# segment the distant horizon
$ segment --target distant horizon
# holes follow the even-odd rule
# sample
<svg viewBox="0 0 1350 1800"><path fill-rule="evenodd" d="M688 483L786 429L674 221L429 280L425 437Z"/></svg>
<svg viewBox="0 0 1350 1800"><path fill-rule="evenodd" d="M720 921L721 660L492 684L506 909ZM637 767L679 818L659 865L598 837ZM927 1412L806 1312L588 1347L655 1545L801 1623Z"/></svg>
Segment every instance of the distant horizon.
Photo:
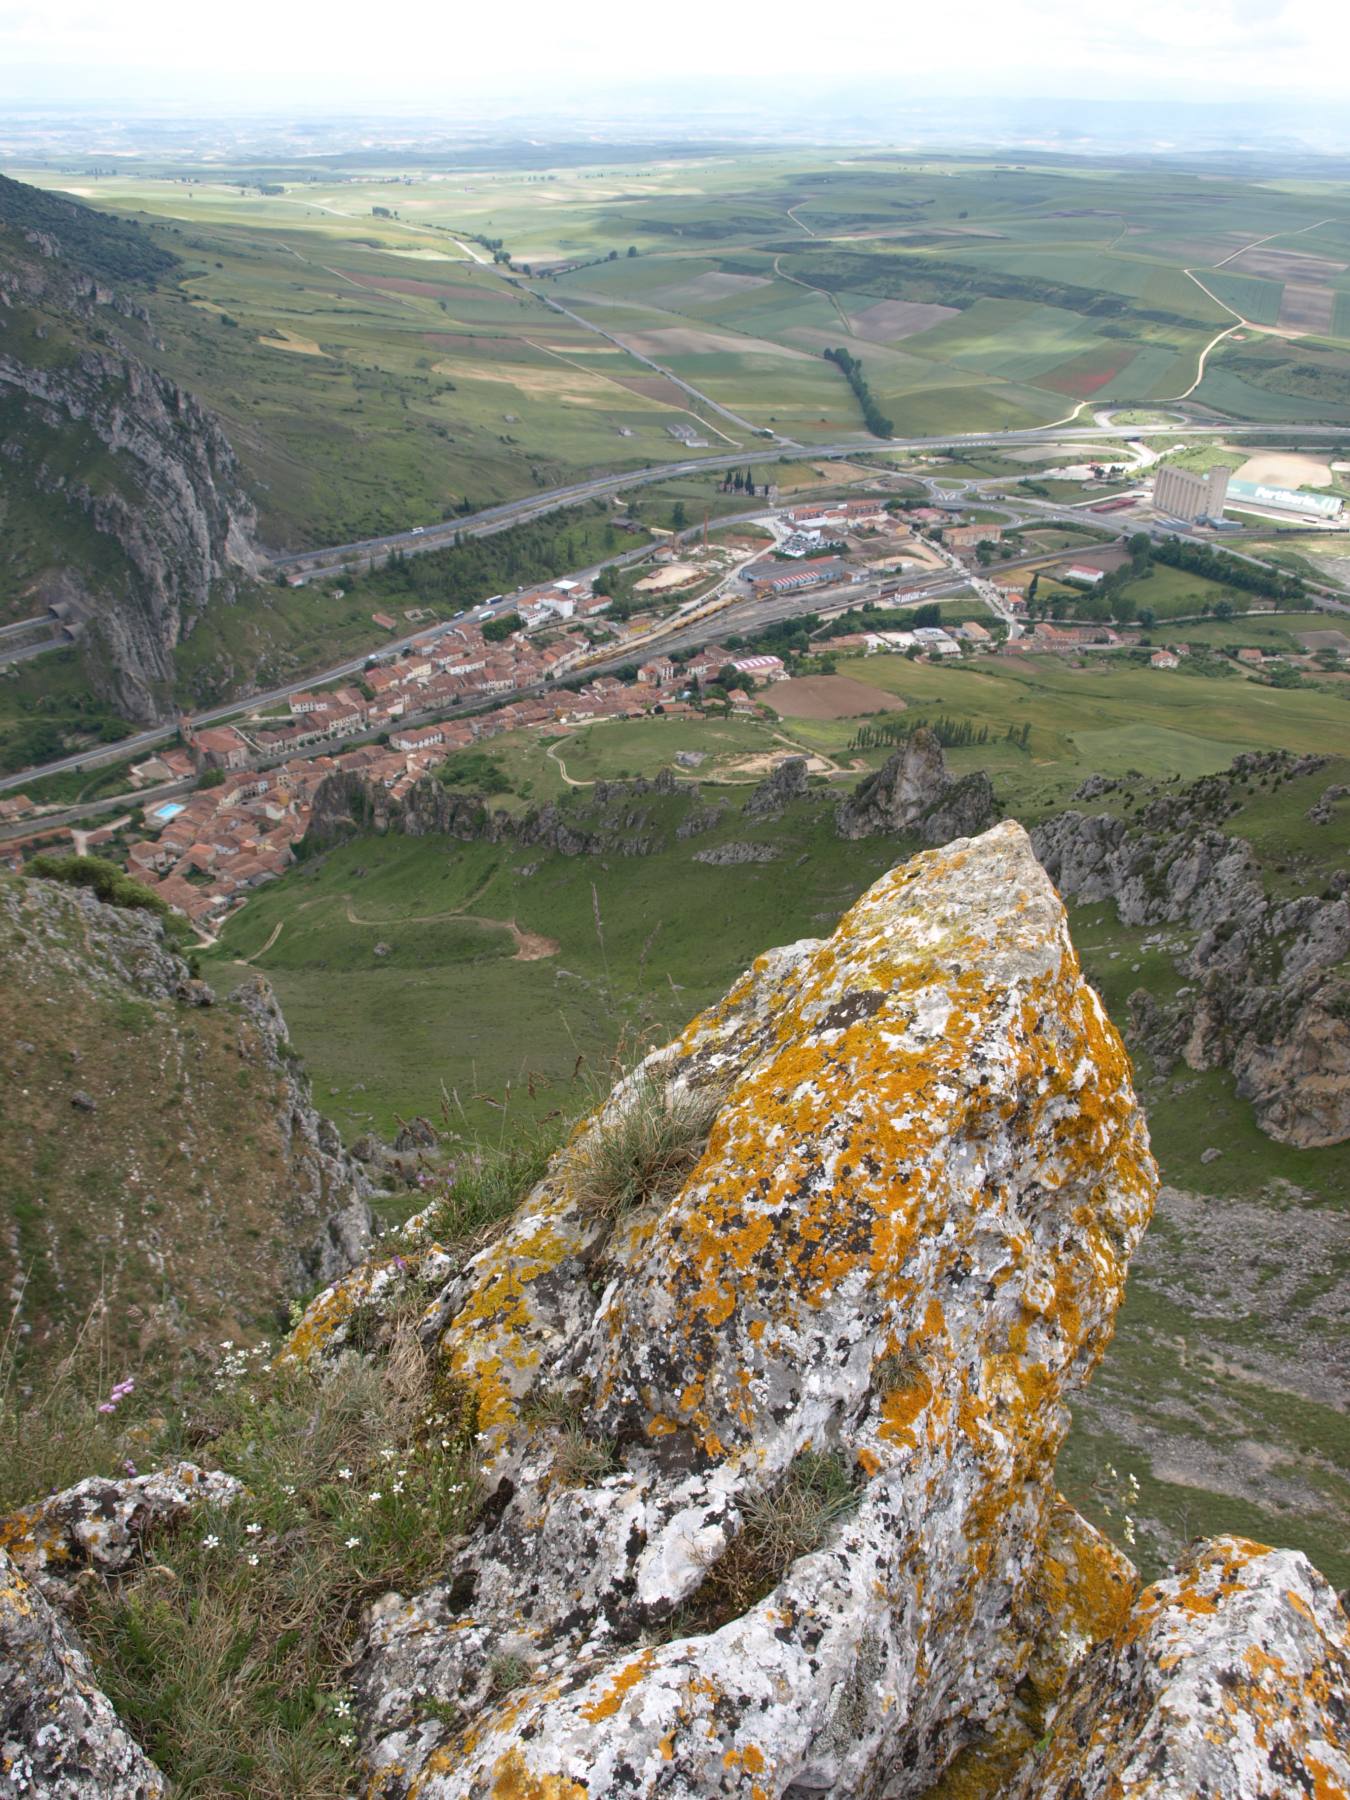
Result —
<svg viewBox="0 0 1350 1800"><path fill-rule="evenodd" d="M254 91L248 96L189 99L152 94L0 97L0 154L6 161L95 154L90 134L106 128L97 152L134 160L216 154L326 157L365 153L452 153L458 143L482 150L537 139L539 149L593 144L597 162L624 145L711 153L723 148L791 152L844 147L909 154L946 152L1156 159L1196 157L1217 163L1272 156L1301 160L1343 160L1350 155L1350 108L1316 100L1078 96L934 93L892 105L886 97L889 84L875 79L847 89L815 91L810 117L802 117L791 82L725 99L713 84L689 99L672 79L659 96L632 84L594 84L587 99L575 93L566 101L478 93L441 105L410 97L398 102L371 98L366 104L291 96L281 101ZM202 141L233 126L243 141L207 146ZM298 134L314 140L304 148L292 141Z"/></svg>
<svg viewBox="0 0 1350 1800"><path fill-rule="evenodd" d="M38 107L180 108L215 117L222 109L398 115L503 109L539 119L625 105L706 119L713 110L756 120L789 109L802 136L820 122L834 132L853 108L903 115L933 105L1202 107L1211 104L1290 112L1345 111L1345 68L1350 65L1350 8L1320 0L1136 0L1126 14L1084 7L1075 0L971 0L957 21L933 9L900 16L882 0L858 0L843 28L790 0L767 23L759 12L694 0L673 19L601 0L563 11L537 0L523 0L507 21L489 9L448 12L426 0L388 0L377 16L339 0L323 9L238 0L225 17L184 10L169 0L127 0L114 10L15 0L0 9L1 90Z"/></svg>

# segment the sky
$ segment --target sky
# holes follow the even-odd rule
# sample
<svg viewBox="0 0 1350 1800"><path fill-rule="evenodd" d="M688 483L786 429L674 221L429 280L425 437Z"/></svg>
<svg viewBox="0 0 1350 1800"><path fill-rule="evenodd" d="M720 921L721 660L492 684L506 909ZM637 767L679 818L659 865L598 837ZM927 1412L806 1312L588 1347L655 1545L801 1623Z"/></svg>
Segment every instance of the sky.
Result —
<svg viewBox="0 0 1350 1800"><path fill-rule="evenodd" d="M132 100L170 105L429 106L454 110L457 100L583 106L590 95L661 88L718 106L742 92L748 102L783 83L809 97L812 82L893 84L896 101L947 95L1043 96L1208 101L1345 102L1350 84L1350 0L1136 0L1114 7L1090 0L967 0L959 7L862 0L837 10L783 0L771 9L721 0L688 0L673 9L620 0L512 0L508 6L446 4L446 0L384 0L376 7L347 0L231 0L224 6L185 5L176 0L0 0L0 94L9 101Z"/></svg>

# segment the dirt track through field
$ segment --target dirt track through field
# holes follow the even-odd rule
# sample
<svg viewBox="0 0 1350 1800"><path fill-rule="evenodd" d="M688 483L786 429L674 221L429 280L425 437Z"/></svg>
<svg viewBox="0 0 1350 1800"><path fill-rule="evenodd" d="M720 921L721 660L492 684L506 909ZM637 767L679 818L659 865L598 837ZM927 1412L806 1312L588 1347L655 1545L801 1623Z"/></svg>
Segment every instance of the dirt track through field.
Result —
<svg viewBox="0 0 1350 1800"><path fill-rule="evenodd" d="M458 909L442 913L382 919L363 918L357 915L349 902L345 915L348 922L354 925L382 929L396 929L400 926L445 922L456 920L508 931L517 946L513 960L526 961L540 960L559 953L560 945L556 940L520 928L515 919L501 920L470 914Z"/></svg>

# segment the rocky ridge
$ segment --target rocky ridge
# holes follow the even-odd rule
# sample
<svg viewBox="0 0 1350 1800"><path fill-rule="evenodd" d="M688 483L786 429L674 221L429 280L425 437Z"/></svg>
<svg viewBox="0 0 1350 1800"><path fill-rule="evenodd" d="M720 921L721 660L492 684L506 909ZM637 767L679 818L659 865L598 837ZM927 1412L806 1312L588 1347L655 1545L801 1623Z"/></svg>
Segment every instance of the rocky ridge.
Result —
<svg viewBox="0 0 1350 1800"><path fill-rule="evenodd" d="M78 633L86 675L99 697L127 718L149 723L170 715L174 650L209 604L227 604L260 570L253 537L257 519L233 451L217 421L193 396L149 365L149 314L120 284L136 266L118 233L114 283L99 276L99 235L117 223L53 195L35 220L33 190L0 178L0 451L10 484L50 521L50 561L32 574L23 607L35 615L54 603ZM147 271L172 262L147 243L141 253Z"/></svg>
<svg viewBox="0 0 1350 1800"><path fill-rule="evenodd" d="M1252 846L1213 824L1231 809L1232 778L1212 777L1144 806L1137 821L1071 809L1034 828L1036 854L1062 891L1081 902L1110 900L1125 925L1180 924L1197 936L1178 964L1189 985L1168 1005L1141 991L1134 1001L1134 1023L1164 1069L1179 1058L1196 1071L1229 1066L1263 1130L1278 1141L1304 1147L1334 1144L1350 1137L1350 984L1340 970L1350 952L1350 907L1345 890L1281 901L1268 896ZM1276 765L1286 776L1310 772L1319 759L1238 758L1231 775L1238 778Z"/></svg>
<svg viewBox="0 0 1350 1800"><path fill-rule="evenodd" d="M1065 1800L1071 1795L1277 1794L1350 1792L1344 1705L1348 1630L1333 1595L1302 1557L1221 1539L1138 1599L1131 1565L1054 1493L1068 1401L1103 1353L1157 1179L1123 1047L1078 967L1061 905L1018 826L1007 824L900 866L856 902L832 937L771 950L713 1007L617 1085L490 1242L443 1248L424 1217L309 1305L283 1354L315 1377L392 1351L372 1318L412 1320L442 1390L476 1437L482 1506L431 1588L374 1602L353 1683L365 1783L383 1796L580 1800L658 1794L804 1800L811 1794L923 1797L949 1769L961 1792ZM42 1730L67 1697L79 1758L61 1791L72 1799L160 1788L82 1670L69 1674L65 1628L14 1583L0 1589L0 1651L28 1630L38 1643L38 1676L5 1685L7 1766L59 1741ZM135 1528L139 1505L114 1482L96 1507ZM61 1521L88 1516L84 1484L54 1502ZM169 1474L165 1500L224 1476ZM975 1760L998 1753L999 1786L972 1784ZM657 1161L632 1158L654 1130L666 1147Z"/></svg>
<svg viewBox="0 0 1350 1800"><path fill-rule="evenodd" d="M519 813L489 806L483 795L445 786L431 775L422 778L399 800L359 775L337 773L326 778L314 796L309 829L311 840L321 845L360 830L531 845L567 856L590 855L647 856L666 843L665 826L642 800L679 796L687 807L673 834L678 842L715 830L731 810L729 804L705 805L699 788L664 769L653 780L598 781L583 793ZM887 763L835 806L835 825L840 837L906 836L931 846L987 828L998 815L992 789L983 772L953 780L947 771L940 742L921 727ZM806 758L788 755L754 788L739 807L740 818L750 827L777 824L796 806L828 808L832 800L809 789ZM772 845L736 843L695 854L703 862L771 861Z"/></svg>
<svg viewBox="0 0 1350 1800"><path fill-rule="evenodd" d="M999 815L988 776L981 770L956 780L948 775L940 742L931 730L920 726L882 766L859 783L853 794L839 804L835 823L840 836L851 839L890 834L914 833L925 844L936 845L986 829Z"/></svg>

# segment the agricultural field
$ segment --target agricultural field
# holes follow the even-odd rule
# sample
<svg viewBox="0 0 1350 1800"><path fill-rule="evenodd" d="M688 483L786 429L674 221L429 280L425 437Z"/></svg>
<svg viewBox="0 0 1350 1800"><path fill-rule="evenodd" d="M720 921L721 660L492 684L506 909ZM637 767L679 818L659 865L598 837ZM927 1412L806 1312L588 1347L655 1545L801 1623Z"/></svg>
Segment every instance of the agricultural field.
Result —
<svg viewBox="0 0 1350 1800"><path fill-rule="evenodd" d="M842 346L858 359L878 410L903 434L1040 425L1107 403L1122 421L1156 425L1195 382L1202 347L1243 320L1212 352L1197 398L1248 420L1350 419L1350 227L1327 220L1342 197L1333 183L1276 192L1266 184L1095 165L1011 166L983 160L767 151L673 155L614 166L457 166L434 159L235 168L131 162L113 173L11 166L10 173L142 220L183 265L151 303L165 366L219 409L246 462L270 545L295 548L422 523L576 476L750 446L757 431L805 443L872 440L850 385L823 352ZM672 428L703 440L691 453Z"/></svg>
<svg viewBox="0 0 1350 1800"><path fill-rule="evenodd" d="M1170 624L1162 618L1150 635L1156 642L1183 641L1215 647L1234 645L1259 647L1271 652L1302 652L1299 633L1325 627L1330 621L1325 613L1288 613L1284 614L1240 614L1232 619Z"/></svg>

